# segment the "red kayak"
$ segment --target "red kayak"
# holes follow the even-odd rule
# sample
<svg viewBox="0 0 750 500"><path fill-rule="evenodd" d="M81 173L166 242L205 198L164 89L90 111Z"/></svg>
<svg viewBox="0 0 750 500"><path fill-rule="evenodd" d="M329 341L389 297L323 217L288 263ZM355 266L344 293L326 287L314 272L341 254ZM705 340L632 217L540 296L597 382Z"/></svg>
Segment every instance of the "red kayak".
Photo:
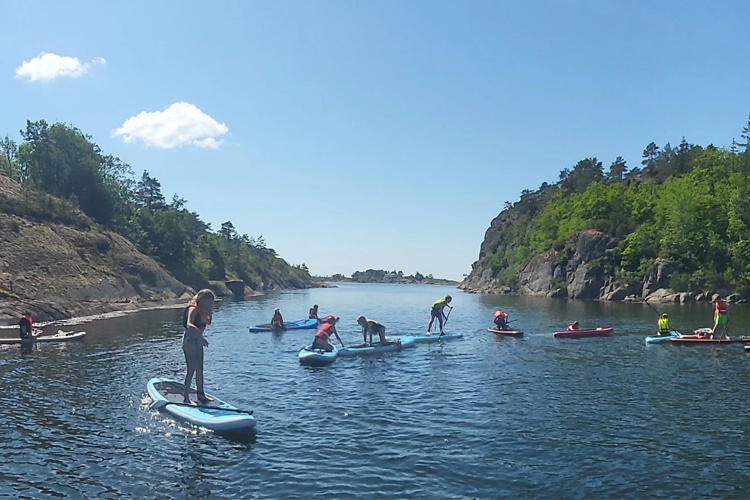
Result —
<svg viewBox="0 0 750 500"><path fill-rule="evenodd" d="M595 328L597 329L581 330L574 330L558 332L553 333L554 337L563 338L580 338L587 337L608 336L613 332L613 328Z"/></svg>
<svg viewBox="0 0 750 500"><path fill-rule="evenodd" d="M487 331L495 334L513 336L523 336L523 331L515 330L501 330L494 328L489 327L491 328L487 328Z"/></svg>

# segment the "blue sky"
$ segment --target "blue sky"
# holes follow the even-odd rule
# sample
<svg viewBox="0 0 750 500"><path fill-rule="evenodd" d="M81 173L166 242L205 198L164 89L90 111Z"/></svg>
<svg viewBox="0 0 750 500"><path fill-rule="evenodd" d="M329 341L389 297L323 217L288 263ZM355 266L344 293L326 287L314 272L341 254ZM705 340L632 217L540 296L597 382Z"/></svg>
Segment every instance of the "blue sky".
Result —
<svg viewBox="0 0 750 500"><path fill-rule="evenodd" d="M746 64L750 35L750 4L744 2L563 0L511 1L291 1L37 2L5 1L0 60L0 133L17 136L26 119L68 122L90 134L103 150L127 161L139 175L145 169L160 180L168 198L176 192L214 228L231 219L240 232L261 236L291 263L306 263L316 275L380 267L460 279L477 257L483 234L506 200L515 201L522 190L555 181L560 170L593 155L608 165L619 154L636 167L646 143L689 142L727 146L739 134L750 113L750 67ZM49 54L78 59L52 59Z"/></svg>

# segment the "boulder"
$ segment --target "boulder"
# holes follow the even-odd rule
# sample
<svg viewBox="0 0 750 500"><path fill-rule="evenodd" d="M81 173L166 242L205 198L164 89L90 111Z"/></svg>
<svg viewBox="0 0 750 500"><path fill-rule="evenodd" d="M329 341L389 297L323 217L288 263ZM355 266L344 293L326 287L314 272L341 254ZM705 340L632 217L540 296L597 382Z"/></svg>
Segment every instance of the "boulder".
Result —
<svg viewBox="0 0 750 500"><path fill-rule="evenodd" d="M567 290L564 288L556 288L545 295L549 298L566 298L567 296Z"/></svg>
<svg viewBox="0 0 750 500"><path fill-rule="evenodd" d="M693 301L693 295L689 293L680 293L678 294L679 298L679 302L684 304Z"/></svg>
<svg viewBox="0 0 750 500"><path fill-rule="evenodd" d="M640 290L641 286L637 283L633 283L625 285L616 285L613 283L603 294L601 298L608 301L623 301L630 296L635 296Z"/></svg>
<svg viewBox="0 0 750 500"><path fill-rule="evenodd" d="M518 279L520 293L526 295L540 295L545 296L554 289L553 284L553 262L556 257L557 252L553 251L549 251L536 256L519 272Z"/></svg>
<svg viewBox="0 0 750 500"><path fill-rule="evenodd" d="M641 300L642 299L638 296L634 294L635 295L630 295L624 298L623 301L624 302L640 302Z"/></svg>
<svg viewBox="0 0 750 500"><path fill-rule="evenodd" d="M567 290L568 296L575 299L598 299L604 283L602 269L598 264L590 263L586 263L578 266L575 271L569 278Z"/></svg>
<svg viewBox="0 0 750 500"><path fill-rule="evenodd" d="M729 303L737 303L741 298L739 294L735 293L731 294L725 300Z"/></svg>
<svg viewBox="0 0 750 500"><path fill-rule="evenodd" d="M668 288L669 284L669 280L674 270L672 264L668 261L664 259L657 259L645 274L641 296L644 298L653 294L660 289Z"/></svg>
<svg viewBox="0 0 750 500"><path fill-rule="evenodd" d="M245 294L245 283L241 280L230 280L224 282L227 289L236 297L243 297Z"/></svg>
<svg viewBox="0 0 750 500"><path fill-rule="evenodd" d="M680 299L679 294L675 294L664 288L660 288L649 295L644 299L648 302L673 303L678 303Z"/></svg>

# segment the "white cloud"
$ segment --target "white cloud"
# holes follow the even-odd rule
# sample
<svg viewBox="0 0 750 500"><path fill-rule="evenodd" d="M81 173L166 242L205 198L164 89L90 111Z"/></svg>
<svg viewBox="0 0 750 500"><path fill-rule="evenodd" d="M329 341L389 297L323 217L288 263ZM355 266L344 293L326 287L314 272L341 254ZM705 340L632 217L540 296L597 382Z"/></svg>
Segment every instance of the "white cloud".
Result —
<svg viewBox="0 0 750 500"><path fill-rule="evenodd" d="M15 74L17 78L25 78L31 81L51 81L59 77L63 77L76 78L84 74L88 71L88 64L83 63L76 57L61 56L53 53L48 53L42 52L39 56L24 62L16 69Z"/></svg>
<svg viewBox="0 0 750 500"><path fill-rule="evenodd" d="M156 147L162 149L169 149L190 145L201 148L217 149L223 141L216 138L228 132L228 127L224 124L217 121L194 105L186 102L178 102L171 105L163 111L143 112L129 118L117 129L112 132L113 137L121 137L125 143L134 143L140 141L148 147Z"/></svg>
<svg viewBox="0 0 750 500"><path fill-rule="evenodd" d="M106 62L105 58L101 57L96 57L92 59L92 63L96 64L105 65L106 63Z"/></svg>

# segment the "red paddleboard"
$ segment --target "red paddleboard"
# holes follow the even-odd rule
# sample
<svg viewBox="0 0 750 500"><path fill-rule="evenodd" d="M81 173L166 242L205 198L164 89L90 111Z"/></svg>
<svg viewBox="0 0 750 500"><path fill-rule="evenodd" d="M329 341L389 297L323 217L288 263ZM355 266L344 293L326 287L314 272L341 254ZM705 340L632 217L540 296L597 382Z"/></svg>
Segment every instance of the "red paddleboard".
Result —
<svg viewBox="0 0 750 500"><path fill-rule="evenodd" d="M682 337L672 337L670 342L683 343L710 343L714 344L727 343L746 343L750 342L750 337L734 338L712 338L701 336L684 336Z"/></svg>

